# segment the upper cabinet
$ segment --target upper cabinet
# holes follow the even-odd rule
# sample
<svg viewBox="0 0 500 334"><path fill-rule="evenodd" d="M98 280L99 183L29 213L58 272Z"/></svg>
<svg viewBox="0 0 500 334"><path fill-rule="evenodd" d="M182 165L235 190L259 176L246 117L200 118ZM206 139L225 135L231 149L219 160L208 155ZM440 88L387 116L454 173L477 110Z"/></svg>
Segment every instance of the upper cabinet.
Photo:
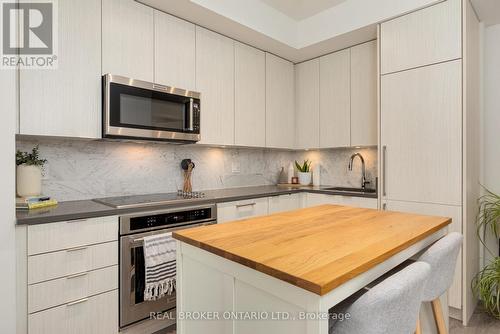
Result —
<svg viewBox="0 0 500 334"><path fill-rule="evenodd" d="M351 100L351 146L364 146L377 145L377 41L373 41L352 47L350 52L351 60Z"/></svg>
<svg viewBox="0 0 500 334"><path fill-rule="evenodd" d="M154 78L153 72L154 46L154 38L153 9L149 7L132 0L102 0L102 74L109 73L146 81L153 82ZM85 24L87 30L88 24Z"/></svg>
<svg viewBox="0 0 500 334"><path fill-rule="evenodd" d="M294 148L295 134L295 94L294 65L290 62L266 52L266 147L291 149Z"/></svg>
<svg viewBox="0 0 500 334"><path fill-rule="evenodd" d="M248 146L264 147L266 134L266 112L265 108L266 102L266 92L265 53L257 49L235 41L235 106L234 110L235 114L235 145Z"/></svg>
<svg viewBox="0 0 500 334"><path fill-rule="evenodd" d="M319 105L320 95L320 72L319 59L314 59L296 65L296 89L295 93L296 101L296 148L302 149L313 148L318 148L320 141L320 133L319 129L320 123L320 109Z"/></svg>
<svg viewBox="0 0 500 334"><path fill-rule="evenodd" d="M350 145L351 124L350 119L351 108L350 103L350 50L347 49L324 56L320 58L320 145L322 148L337 147L346 147Z"/></svg>
<svg viewBox="0 0 500 334"><path fill-rule="evenodd" d="M59 2L58 9L59 22L58 37L58 67L52 70L40 69L20 70L19 86L20 110L19 126L21 134L95 138L100 137L101 119L101 0L66 0Z"/></svg>
<svg viewBox="0 0 500 334"><path fill-rule="evenodd" d="M196 29L196 90L201 93L201 139L200 143L205 144L230 145L234 144L234 41L221 35L197 26Z"/></svg>
<svg viewBox="0 0 500 334"><path fill-rule="evenodd" d="M160 84L190 90L195 90L196 86L195 81L195 25L162 12L154 10L154 82Z"/></svg>
<svg viewBox="0 0 500 334"><path fill-rule="evenodd" d="M461 0L449 0L441 3L406 15L381 24L381 73L384 74L431 64L456 59L462 56Z"/></svg>

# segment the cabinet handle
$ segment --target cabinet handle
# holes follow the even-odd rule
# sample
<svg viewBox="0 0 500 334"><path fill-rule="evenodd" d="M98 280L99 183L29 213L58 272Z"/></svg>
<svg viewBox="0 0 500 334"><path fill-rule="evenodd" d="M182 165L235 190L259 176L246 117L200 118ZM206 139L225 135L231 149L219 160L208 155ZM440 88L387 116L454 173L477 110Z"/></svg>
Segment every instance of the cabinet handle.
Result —
<svg viewBox="0 0 500 334"><path fill-rule="evenodd" d="M89 298L82 298L84 299L77 300L66 304L66 306L71 306L82 303L88 301Z"/></svg>
<svg viewBox="0 0 500 334"><path fill-rule="evenodd" d="M85 276L89 273L85 272L81 272L83 273L79 273L71 275L66 277L66 279L73 279L79 277Z"/></svg>
<svg viewBox="0 0 500 334"><path fill-rule="evenodd" d="M65 222L67 223L75 223L84 222L88 220L86 219L78 219L74 220L69 220Z"/></svg>
<svg viewBox="0 0 500 334"><path fill-rule="evenodd" d="M79 247L76 247L65 250L68 252L72 252L77 251L84 250L88 248L88 246L83 246Z"/></svg>
<svg viewBox="0 0 500 334"><path fill-rule="evenodd" d="M254 201L253 203L243 204L236 205L236 208L238 208L250 206L255 206L256 204Z"/></svg>
<svg viewBox="0 0 500 334"><path fill-rule="evenodd" d="M388 146L384 145L382 151L382 175L383 179L382 186L382 193L385 198L386 194L386 161L387 147Z"/></svg>

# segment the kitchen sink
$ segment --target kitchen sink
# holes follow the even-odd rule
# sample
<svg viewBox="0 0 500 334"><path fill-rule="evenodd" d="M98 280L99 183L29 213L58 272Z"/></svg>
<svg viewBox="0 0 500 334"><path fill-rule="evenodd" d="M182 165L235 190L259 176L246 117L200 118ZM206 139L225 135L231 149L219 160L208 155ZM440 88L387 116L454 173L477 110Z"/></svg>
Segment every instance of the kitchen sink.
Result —
<svg viewBox="0 0 500 334"><path fill-rule="evenodd" d="M375 193L376 191L376 189L371 189L365 188L367 189L358 188L340 187L333 187L329 188L325 188L324 190L328 190L342 192L361 193Z"/></svg>

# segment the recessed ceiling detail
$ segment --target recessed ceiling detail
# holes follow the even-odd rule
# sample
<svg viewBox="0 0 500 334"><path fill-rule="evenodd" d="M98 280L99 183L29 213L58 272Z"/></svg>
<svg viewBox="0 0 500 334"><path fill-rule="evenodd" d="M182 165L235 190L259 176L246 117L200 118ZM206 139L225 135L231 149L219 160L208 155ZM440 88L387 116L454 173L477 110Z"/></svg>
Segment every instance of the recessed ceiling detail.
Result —
<svg viewBox="0 0 500 334"><path fill-rule="evenodd" d="M294 19L298 21L314 15L327 9L335 6L348 0L262 0L263 2L277 10Z"/></svg>

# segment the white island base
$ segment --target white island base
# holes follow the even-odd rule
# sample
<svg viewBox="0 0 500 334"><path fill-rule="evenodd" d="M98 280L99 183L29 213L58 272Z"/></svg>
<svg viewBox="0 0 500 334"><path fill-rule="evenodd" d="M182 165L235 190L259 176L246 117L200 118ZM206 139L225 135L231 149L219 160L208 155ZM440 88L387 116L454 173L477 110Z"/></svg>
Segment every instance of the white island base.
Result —
<svg viewBox="0 0 500 334"><path fill-rule="evenodd" d="M322 296L313 293L291 284L183 242L177 240L177 334L255 334L259 333L284 334L328 334L328 320L317 320L329 311L329 309L399 264L414 256L446 234L446 227L407 248L369 270L348 281ZM420 315L423 333L437 333L430 304L424 303ZM448 305L446 295L442 295L440 303L444 306ZM448 319L448 307L443 307L444 318ZM297 319L306 315L310 319Z"/></svg>

